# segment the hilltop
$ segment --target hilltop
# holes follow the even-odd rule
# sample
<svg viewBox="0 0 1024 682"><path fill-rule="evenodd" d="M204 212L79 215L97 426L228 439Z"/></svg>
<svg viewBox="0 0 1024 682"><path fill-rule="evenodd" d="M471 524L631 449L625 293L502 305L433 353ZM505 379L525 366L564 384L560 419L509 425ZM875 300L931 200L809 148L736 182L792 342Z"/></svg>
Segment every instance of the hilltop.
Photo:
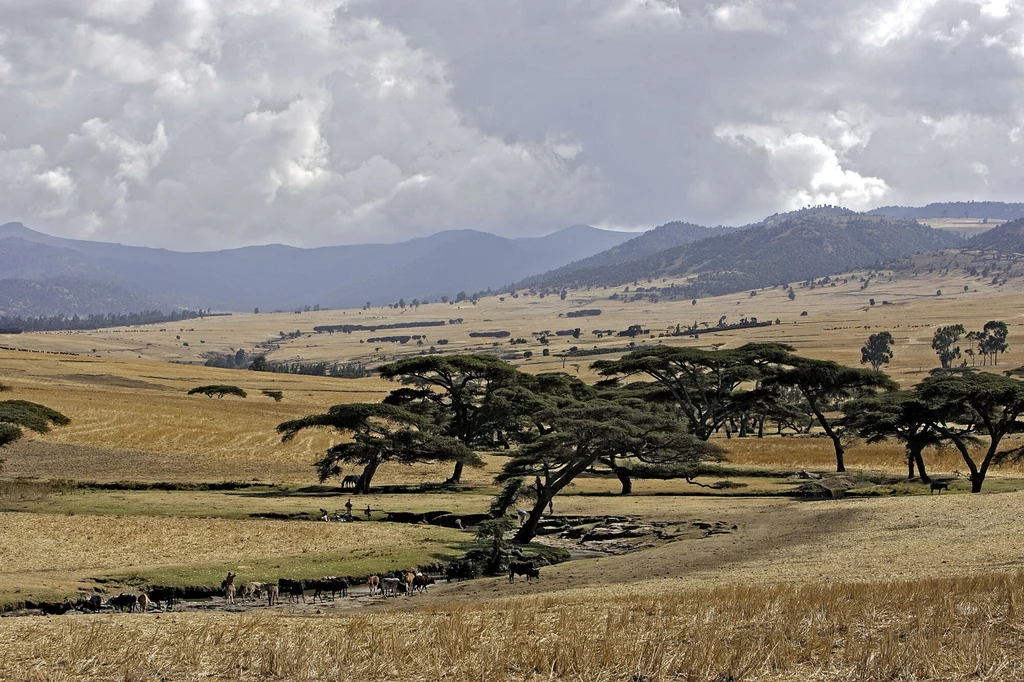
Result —
<svg viewBox="0 0 1024 682"><path fill-rule="evenodd" d="M996 250L1007 254L1014 253L1020 254L1024 252L1024 219L1019 219L1001 225L971 239L968 243L972 248L986 250Z"/></svg>
<svg viewBox="0 0 1024 682"><path fill-rule="evenodd" d="M923 220L932 219L976 219L1013 220L1024 218L1024 203L1011 203L988 201L934 202L923 207L887 206L867 211L865 215Z"/></svg>

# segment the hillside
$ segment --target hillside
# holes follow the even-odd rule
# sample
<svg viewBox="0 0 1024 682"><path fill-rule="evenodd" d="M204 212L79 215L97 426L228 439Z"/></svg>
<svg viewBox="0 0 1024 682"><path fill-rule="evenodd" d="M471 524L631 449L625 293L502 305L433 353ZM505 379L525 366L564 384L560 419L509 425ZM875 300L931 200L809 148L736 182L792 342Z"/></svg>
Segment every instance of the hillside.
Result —
<svg viewBox="0 0 1024 682"><path fill-rule="evenodd" d="M676 294L686 297L710 296L806 280L870 266L912 254L962 244L961 239L911 221L843 214L826 215L797 213L794 217L768 222L733 233L666 250L645 258L609 266L583 269L573 273L543 279L536 285L551 288L572 287L615 286L652 279L692 277Z"/></svg>
<svg viewBox="0 0 1024 682"><path fill-rule="evenodd" d="M581 270L622 263L639 259L676 247L688 244L714 236L732 233L741 228L729 227L721 227L711 228L679 221L675 221L657 227L634 238L589 257L576 261L557 269L522 280L515 286L522 288L551 277L562 277Z"/></svg>
<svg viewBox="0 0 1024 682"><path fill-rule="evenodd" d="M975 219L1016 220L1024 217L1024 203L1011 203L987 201L970 201L966 202L946 202L932 203L922 207L887 206L867 211L866 215L896 218L925 220L930 219Z"/></svg>
<svg viewBox="0 0 1024 682"><path fill-rule="evenodd" d="M157 307L153 301L109 282L69 277L61 277L41 280L15 279L0 279L0 316L48 316L63 314L68 316L101 313L122 313L145 310Z"/></svg>
<svg viewBox="0 0 1024 682"><path fill-rule="evenodd" d="M1019 219L1001 225L971 239L967 244L972 248L987 250L995 250L1007 253L1024 253L1024 219Z"/></svg>
<svg viewBox="0 0 1024 682"><path fill-rule="evenodd" d="M17 222L0 226L0 270L5 278L36 281L64 278L83 279L110 290L110 297L83 296L75 307L55 311L81 314L122 311L124 307L111 287L124 289L123 304L130 304L132 297L166 309L203 307L231 311L287 309L319 304L324 307L358 307L371 300L376 305L414 298L434 300L442 296L495 287L601 252L635 236L631 233L617 232L576 225L543 237L510 239L472 230L450 231L394 244L372 244L304 249L280 245L255 246L212 252L190 253L59 238L33 231ZM62 300L54 288L20 286L12 291L15 312L25 315L48 314Z"/></svg>

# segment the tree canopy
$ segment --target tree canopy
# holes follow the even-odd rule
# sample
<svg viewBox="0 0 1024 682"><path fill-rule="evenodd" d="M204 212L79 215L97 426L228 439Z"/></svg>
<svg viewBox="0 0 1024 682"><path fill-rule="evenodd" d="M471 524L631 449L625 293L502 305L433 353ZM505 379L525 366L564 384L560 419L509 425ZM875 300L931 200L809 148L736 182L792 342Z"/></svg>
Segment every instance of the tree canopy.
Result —
<svg viewBox="0 0 1024 682"><path fill-rule="evenodd" d="M246 391L236 386L230 385L206 385L193 388L188 391L188 395L201 394L205 395L211 398L215 397L222 398L226 395L234 395L243 398L247 397Z"/></svg>
<svg viewBox="0 0 1024 682"><path fill-rule="evenodd" d="M855 432L869 443L879 442L892 438L905 444L907 452L908 478L914 478L915 465L922 482L930 482L923 458L923 449L941 444L943 439L936 426L936 414L932 407L919 396L918 392L905 390L879 394L850 401L843 406L844 416L840 425Z"/></svg>
<svg viewBox="0 0 1024 682"><path fill-rule="evenodd" d="M0 401L0 447L4 446L17 440L23 436L23 428L39 433L48 433L52 426L60 426L70 424L70 419L58 411L36 403L22 400Z"/></svg>
<svg viewBox="0 0 1024 682"><path fill-rule="evenodd" d="M476 454L457 439L441 435L431 429L432 425L428 419L402 407L381 403L358 403L332 406L327 412L281 423L276 427L284 442L290 441L302 430L314 427L330 428L351 439L332 446L316 464L320 481L342 474L342 465L347 463L363 467L357 490L362 493L369 493L372 479L378 467L385 462L396 462L406 464L428 461L456 461L473 466L482 466L482 462Z"/></svg>
<svg viewBox="0 0 1024 682"><path fill-rule="evenodd" d="M893 352L892 347L894 340L890 332L886 331L870 335L865 345L861 350L861 364L870 364L873 370L879 370L883 364L888 364L891 360L893 356Z"/></svg>

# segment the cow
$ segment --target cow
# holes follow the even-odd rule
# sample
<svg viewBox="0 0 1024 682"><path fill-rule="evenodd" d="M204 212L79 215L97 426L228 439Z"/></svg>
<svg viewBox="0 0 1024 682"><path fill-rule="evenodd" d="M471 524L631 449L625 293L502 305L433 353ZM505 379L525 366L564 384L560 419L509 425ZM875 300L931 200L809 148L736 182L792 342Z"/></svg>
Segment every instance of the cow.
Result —
<svg viewBox="0 0 1024 682"><path fill-rule="evenodd" d="M361 480L361 475L351 474L343 477L342 482L342 489L357 489Z"/></svg>
<svg viewBox="0 0 1024 682"><path fill-rule="evenodd" d="M148 593L149 599L155 606L160 602L164 602L165 607L168 611L173 607L175 600L181 598L182 594L180 588L168 587L151 588Z"/></svg>
<svg viewBox="0 0 1024 682"><path fill-rule="evenodd" d="M406 572L400 579L404 588L404 590L407 596L412 596L414 586L415 582L416 574L412 572Z"/></svg>
<svg viewBox="0 0 1024 682"><path fill-rule="evenodd" d="M949 491L949 481L933 481L930 485L930 494L934 494L937 490L941 496L942 489L943 490Z"/></svg>
<svg viewBox="0 0 1024 682"><path fill-rule="evenodd" d="M132 594L123 593L111 598L107 600L107 606L119 611L129 610L130 612L134 610L138 603L138 599L136 595Z"/></svg>
<svg viewBox="0 0 1024 682"><path fill-rule="evenodd" d="M279 588L277 584L273 583L266 584L266 590L268 601L268 607L273 607L278 600L279 592Z"/></svg>
<svg viewBox="0 0 1024 682"><path fill-rule="evenodd" d="M80 596L75 608L84 612L95 612L100 610L103 605L102 597L98 594L94 594L86 598L84 595Z"/></svg>
<svg viewBox="0 0 1024 682"><path fill-rule="evenodd" d="M63 615L74 608L74 604L68 601L62 602L42 602L38 604L42 615Z"/></svg>
<svg viewBox="0 0 1024 682"><path fill-rule="evenodd" d="M235 581L236 575L229 571L226 579L222 582L221 587L224 593L224 596L228 603L233 604L235 599Z"/></svg>
<svg viewBox="0 0 1024 682"><path fill-rule="evenodd" d="M239 591L240 597L244 600L250 600L257 599L261 597L266 586L266 583L258 582L248 582L242 584Z"/></svg>
<svg viewBox="0 0 1024 682"><path fill-rule="evenodd" d="M476 569L472 561L468 559L463 559L448 565L445 570L447 581L450 583L453 579L457 580L472 579L476 576Z"/></svg>
<svg viewBox="0 0 1024 682"><path fill-rule="evenodd" d="M293 598L297 602L300 597L305 604L305 582L301 580L294 580L283 578L278 581L280 594Z"/></svg>
<svg viewBox="0 0 1024 682"><path fill-rule="evenodd" d="M431 576L420 573L414 577L413 587L414 591L418 589L427 594L427 586L435 584L435 580Z"/></svg>
<svg viewBox="0 0 1024 682"><path fill-rule="evenodd" d="M376 575L371 575L367 580L367 584L369 588L369 595L373 597L380 588L380 577Z"/></svg>
<svg viewBox="0 0 1024 682"><path fill-rule="evenodd" d="M142 593L137 596L137 604L139 609L142 613L146 613L150 604L150 600L147 594Z"/></svg>
<svg viewBox="0 0 1024 682"><path fill-rule="evenodd" d="M381 592L384 597L393 596L397 596L401 582L399 578L391 577L384 577L381 582Z"/></svg>
<svg viewBox="0 0 1024 682"><path fill-rule="evenodd" d="M509 565L509 582L514 583L516 575L526 575L528 583L532 577L539 579L539 568L535 567L532 562L511 562Z"/></svg>
<svg viewBox="0 0 1024 682"><path fill-rule="evenodd" d="M313 582L311 586L315 589L314 598L314 603L318 597L323 601L325 601L322 595L326 592L331 592L332 600L335 599L336 593L340 592L343 597L348 597L349 582L343 578L332 576L326 576Z"/></svg>

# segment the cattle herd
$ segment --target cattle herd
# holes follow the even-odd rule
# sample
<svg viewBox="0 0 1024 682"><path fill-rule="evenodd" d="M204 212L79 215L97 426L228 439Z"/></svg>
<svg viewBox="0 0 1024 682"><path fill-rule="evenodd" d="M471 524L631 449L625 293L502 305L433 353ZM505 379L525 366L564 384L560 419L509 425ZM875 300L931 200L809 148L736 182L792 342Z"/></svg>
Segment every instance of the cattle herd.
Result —
<svg viewBox="0 0 1024 682"><path fill-rule="evenodd" d="M237 575L230 571L219 588L226 603L266 601L269 607L275 606L283 599L296 603L307 603L307 594L312 590L312 603L325 602L329 593L332 601L338 596L348 597L352 582L344 577L328 576L310 580L279 579L277 583L263 582L236 582ZM122 593L104 600L100 594L79 597L78 601L44 602L37 605L43 615L62 615L73 610L90 613L106 610L125 612L146 612L151 607L169 610L184 597L182 591L176 588L155 588L143 593ZM412 596L418 592L426 593L435 580L432 576L417 570L370 576L364 583L368 588L370 597L385 597ZM446 573L447 582L474 578L477 573L472 561L464 559L447 566ZM524 575L528 580L539 577L539 569L532 562L516 561L509 564L509 582L514 582L515 575Z"/></svg>

